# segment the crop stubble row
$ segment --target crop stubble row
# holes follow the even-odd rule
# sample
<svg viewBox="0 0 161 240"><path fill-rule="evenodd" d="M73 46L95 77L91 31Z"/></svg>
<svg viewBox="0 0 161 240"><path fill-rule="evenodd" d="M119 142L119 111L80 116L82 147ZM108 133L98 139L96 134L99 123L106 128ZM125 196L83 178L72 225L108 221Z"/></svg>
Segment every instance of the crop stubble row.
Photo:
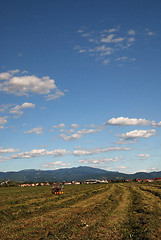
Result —
<svg viewBox="0 0 161 240"><path fill-rule="evenodd" d="M9 193L10 189L2 190L9 195L9 202L5 202L2 197L1 222L1 239L85 239L157 239L161 239L160 230L161 199L153 192L160 194L160 185L152 187L153 186L143 184L127 183L113 183L115 184L103 185L91 185L69 186L65 188L65 194L60 196L52 196L49 188L44 187L30 190L29 188L20 191L17 199L12 199ZM15 187L15 191L19 191ZM15 192L13 188L11 192Z"/></svg>

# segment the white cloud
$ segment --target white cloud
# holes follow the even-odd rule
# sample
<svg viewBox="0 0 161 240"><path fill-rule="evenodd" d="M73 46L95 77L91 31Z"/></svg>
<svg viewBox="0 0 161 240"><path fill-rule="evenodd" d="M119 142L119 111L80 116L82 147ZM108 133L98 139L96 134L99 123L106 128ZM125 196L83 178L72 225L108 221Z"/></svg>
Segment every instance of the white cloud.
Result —
<svg viewBox="0 0 161 240"><path fill-rule="evenodd" d="M127 55L128 54L128 59L127 57L128 62L132 63L135 58L134 56L130 56L129 54L132 53L129 49L132 50L132 47L135 43L136 37L139 35L136 35L136 31L133 29L129 29L123 30L119 25L117 28L105 29L103 29L99 31L90 31L86 32L83 30L77 31L79 32L81 37L86 37L75 46L74 48L79 54L83 53L93 57L98 61L100 61L104 64L112 63L116 61L117 56L123 55ZM154 33L148 29L146 29L148 35L153 35ZM106 60L106 55L110 56L108 60ZM82 43L83 41L84 45L82 47Z"/></svg>
<svg viewBox="0 0 161 240"><path fill-rule="evenodd" d="M77 133L80 134L89 134L99 132L103 129L101 128L97 128L99 129L83 129L78 131Z"/></svg>
<svg viewBox="0 0 161 240"><path fill-rule="evenodd" d="M22 57L24 55L22 53L18 53L17 55L18 57Z"/></svg>
<svg viewBox="0 0 161 240"><path fill-rule="evenodd" d="M113 162L119 161L121 157L116 157L112 158L89 158L91 159L88 158L79 160L78 162L80 163L89 164L103 164Z"/></svg>
<svg viewBox="0 0 161 240"><path fill-rule="evenodd" d="M74 149L82 149L82 147L81 146L78 146L74 147Z"/></svg>
<svg viewBox="0 0 161 240"><path fill-rule="evenodd" d="M95 133L98 132L99 132L103 129L101 128L97 128L99 129L82 129L73 134L69 136L68 136L64 134L59 135L60 137L66 141L73 141L81 138L82 137L84 136L82 135Z"/></svg>
<svg viewBox="0 0 161 240"><path fill-rule="evenodd" d="M70 127L73 128L78 128L81 127L77 124L71 124Z"/></svg>
<svg viewBox="0 0 161 240"><path fill-rule="evenodd" d="M137 156L142 159L145 159L150 157L150 155L148 154L138 154Z"/></svg>
<svg viewBox="0 0 161 240"><path fill-rule="evenodd" d="M0 124L0 129L3 129L8 127L5 127L1 125Z"/></svg>
<svg viewBox="0 0 161 240"><path fill-rule="evenodd" d="M89 33L83 33L82 36L85 37L90 37L92 35Z"/></svg>
<svg viewBox="0 0 161 240"><path fill-rule="evenodd" d="M64 132L66 130L64 129L60 129L59 132ZM52 131L54 131L53 128Z"/></svg>
<svg viewBox="0 0 161 240"><path fill-rule="evenodd" d="M120 140L115 143L118 144L125 144L123 145L133 144L137 143L137 140L135 139L126 140L124 139L120 139Z"/></svg>
<svg viewBox="0 0 161 240"><path fill-rule="evenodd" d="M54 157L61 157L68 153L70 153L65 150L66 149L55 149L51 151L48 151L44 149L34 149L29 152L22 152L12 155L11 155L8 157L1 157L2 160L9 160L16 159L29 158L27 159L32 158L47 156L51 156L50 155Z"/></svg>
<svg viewBox="0 0 161 240"><path fill-rule="evenodd" d="M131 29L128 31L129 36L130 35L135 35L135 30Z"/></svg>
<svg viewBox="0 0 161 240"><path fill-rule="evenodd" d="M6 119L8 117L6 116L2 117L0 117L0 125L2 125L8 122Z"/></svg>
<svg viewBox="0 0 161 240"><path fill-rule="evenodd" d="M136 39L132 37L127 39L129 43L130 42L134 42L135 40Z"/></svg>
<svg viewBox="0 0 161 240"><path fill-rule="evenodd" d="M9 70L8 72L14 75L15 74L20 72L20 70L18 69L14 70Z"/></svg>
<svg viewBox="0 0 161 240"><path fill-rule="evenodd" d="M53 94L48 94L50 95L46 96L46 100L48 101L60 98L62 96L64 96L64 92L63 92L59 90L60 91L57 91Z"/></svg>
<svg viewBox="0 0 161 240"><path fill-rule="evenodd" d="M103 62L104 65L106 65L110 63L110 59L105 59Z"/></svg>
<svg viewBox="0 0 161 240"><path fill-rule="evenodd" d="M114 49L112 47L108 47L104 45L97 47L96 50L98 52L100 52L100 56L112 55L111 54L113 53Z"/></svg>
<svg viewBox="0 0 161 240"><path fill-rule="evenodd" d="M80 48L79 53L85 53L86 51L87 50L81 49Z"/></svg>
<svg viewBox="0 0 161 240"><path fill-rule="evenodd" d="M155 127L161 127L161 120L159 123L155 123L155 121L152 125Z"/></svg>
<svg viewBox="0 0 161 240"><path fill-rule="evenodd" d="M74 132L74 129L69 129L71 130L66 130L64 131L68 134L70 134ZM63 129L60 130L61 133L61 130L65 130Z"/></svg>
<svg viewBox="0 0 161 240"><path fill-rule="evenodd" d="M150 31L149 30L148 35L150 35L150 36L154 35L154 33Z"/></svg>
<svg viewBox="0 0 161 240"><path fill-rule="evenodd" d="M56 99L62 96L64 96L64 92L60 91L57 87L54 80L47 76L40 78L34 75L25 75L28 73L24 72L20 74L24 76L13 76L17 73L19 73L19 70L10 70L12 71L0 73L0 80L2 80L2 82L0 85L0 91L3 91L9 94L13 94L19 96L25 95L27 96L32 93L35 94L41 94L46 95L47 101L51 100Z"/></svg>
<svg viewBox="0 0 161 240"><path fill-rule="evenodd" d="M68 136L64 134L59 135L63 140L68 141L73 141L78 139L82 137L84 135L76 133L74 134L73 134L70 136Z"/></svg>
<svg viewBox="0 0 161 240"><path fill-rule="evenodd" d="M12 75L11 74L7 72L2 72L4 73L0 73L0 80L8 80Z"/></svg>
<svg viewBox="0 0 161 240"><path fill-rule="evenodd" d="M43 134L42 129L42 127L37 127L35 128L34 128L30 130L23 132L26 134L35 133L39 135L42 135Z"/></svg>
<svg viewBox="0 0 161 240"><path fill-rule="evenodd" d="M121 135L121 137L128 140L129 139L144 138L149 138L150 136L154 136L156 134L156 130L155 129L152 129L148 130L136 130L128 132L125 132L127 133Z"/></svg>
<svg viewBox="0 0 161 240"><path fill-rule="evenodd" d="M108 125L114 125L121 126L140 125L144 126L149 125L155 124L154 123L154 121L151 121L144 119L129 118L127 117L128 118L123 117L117 117L119 118L114 118L110 119L105 123L103 124Z"/></svg>
<svg viewBox="0 0 161 240"><path fill-rule="evenodd" d="M117 147L111 147L101 148L97 148L85 150L75 150L73 151L73 155L77 156L90 155L96 154L103 153L110 151L126 151L131 150L131 148L119 147L115 146Z"/></svg>
<svg viewBox="0 0 161 240"><path fill-rule="evenodd" d="M20 150L18 149L9 148L3 149L5 148L0 147L0 154L12 153L17 152Z"/></svg>
<svg viewBox="0 0 161 240"><path fill-rule="evenodd" d="M13 104L4 104L0 105L0 112L4 112L8 110L9 109L15 105Z"/></svg>
<svg viewBox="0 0 161 240"><path fill-rule="evenodd" d="M61 128L64 128L66 126L64 125L66 124L62 123L58 125L54 125L53 128L59 128L57 129Z"/></svg>
<svg viewBox="0 0 161 240"><path fill-rule="evenodd" d="M155 33L151 31L147 28L145 30L149 36L151 36L155 34Z"/></svg>
<svg viewBox="0 0 161 240"><path fill-rule="evenodd" d="M128 168L125 166L121 166L116 168L119 170Z"/></svg>
<svg viewBox="0 0 161 240"><path fill-rule="evenodd" d="M145 173L150 171L146 170L148 169L142 169L138 171L141 172L145 172Z"/></svg>
<svg viewBox="0 0 161 240"><path fill-rule="evenodd" d="M24 103L20 106L22 109L27 108L34 108L35 106L35 104L27 102Z"/></svg>
<svg viewBox="0 0 161 240"><path fill-rule="evenodd" d="M109 32L110 33L118 31L119 30L115 28L111 28L113 29L105 30L105 32Z"/></svg>
<svg viewBox="0 0 161 240"><path fill-rule="evenodd" d="M40 78L39 78L33 75L31 76L27 75L29 76L15 77L12 78L5 84L9 86L3 88L3 90L9 93L13 93L17 95L28 95L28 92L31 92L39 94L49 94L52 89L56 89L56 86L54 80L49 78L50 77Z"/></svg>
<svg viewBox="0 0 161 240"><path fill-rule="evenodd" d="M152 167L151 170L153 170L153 171L158 169L156 167Z"/></svg>
<svg viewBox="0 0 161 240"><path fill-rule="evenodd" d="M85 31L81 29L76 32L80 33L83 33Z"/></svg>
<svg viewBox="0 0 161 240"><path fill-rule="evenodd" d="M122 57L116 58L116 61L125 61L129 58L125 56L124 56Z"/></svg>
<svg viewBox="0 0 161 240"><path fill-rule="evenodd" d="M113 38L117 35L115 34L111 34L109 35L105 38L103 38L102 37L101 42L108 43L115 43L124 41L124 38L123 37L115 38Z"/></svg>
<svg viewBox="0 0 161 240"><path fill-rule="evenodd" d="M24 112L23 113L22 109L29 108L35 108L35 104L27 102L26 102L21 105L17 105L11 109L10 110L9 112L13 114L18 114L16 115L21 116Z"/></svg>
<svg viewBox="0 0 161 240"><path fill-rule="evenodd" d="M64 163L61 161L57 161L55 162L51 162L40 166L43 168L52 168L52 169L56 167L54 166L58 166L56 165L66 167L72 165L69 163Z"/></svg>
<svg viewBox="0 0 161 240"><path fill-rule="evenodd" d="M150 172L158 170L158 168L154 167L152 167L148 169L142 169L138 171L140 172Z"/></svg>

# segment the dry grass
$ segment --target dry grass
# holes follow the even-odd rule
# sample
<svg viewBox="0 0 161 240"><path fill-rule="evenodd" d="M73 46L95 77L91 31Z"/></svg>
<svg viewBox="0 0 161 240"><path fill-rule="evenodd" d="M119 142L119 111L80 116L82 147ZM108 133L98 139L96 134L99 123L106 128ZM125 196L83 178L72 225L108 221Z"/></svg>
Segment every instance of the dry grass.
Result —
<svg viewBox="0 0 161 240"><path fill-rule="evenodd" d="M29 187L23 188L17 187L0 189L0 203L1 207L0 211L1 239L6 240L12 239L16 240L31 239L80 239L84 240L89 239L139 239L161 239L160 228L161 204L160 193L161 189L159 184L155 184L119 183L114 184L78 185L66 186L64 195L51 195L51 187Z"/></svg>

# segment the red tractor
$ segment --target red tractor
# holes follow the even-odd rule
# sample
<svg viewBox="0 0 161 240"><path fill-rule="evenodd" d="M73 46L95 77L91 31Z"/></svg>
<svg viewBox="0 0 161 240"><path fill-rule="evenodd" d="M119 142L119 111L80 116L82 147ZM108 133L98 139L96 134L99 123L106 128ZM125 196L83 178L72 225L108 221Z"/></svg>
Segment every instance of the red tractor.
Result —
<svg viewBox="0 0 161 240"><path fill-rule="evenodd" d="M52 194L62 194L64 193L63 189L64 191L64 184L60 183L58 183L60 184L54 183L52 189Z"/></svg>

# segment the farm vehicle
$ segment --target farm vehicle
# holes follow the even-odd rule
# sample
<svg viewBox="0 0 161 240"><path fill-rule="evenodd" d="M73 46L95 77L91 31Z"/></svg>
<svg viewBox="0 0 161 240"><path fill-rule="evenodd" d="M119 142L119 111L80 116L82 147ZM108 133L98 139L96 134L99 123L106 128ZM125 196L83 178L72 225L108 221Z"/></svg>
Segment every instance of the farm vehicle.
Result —
<svg viewBox="0 0 161 240"><path fill-rule="evenodd" d="M52 190L52 194L63 194L64 192L64 184L60 183L59 184L55 183L54 185L53 183Z"/></svg>

